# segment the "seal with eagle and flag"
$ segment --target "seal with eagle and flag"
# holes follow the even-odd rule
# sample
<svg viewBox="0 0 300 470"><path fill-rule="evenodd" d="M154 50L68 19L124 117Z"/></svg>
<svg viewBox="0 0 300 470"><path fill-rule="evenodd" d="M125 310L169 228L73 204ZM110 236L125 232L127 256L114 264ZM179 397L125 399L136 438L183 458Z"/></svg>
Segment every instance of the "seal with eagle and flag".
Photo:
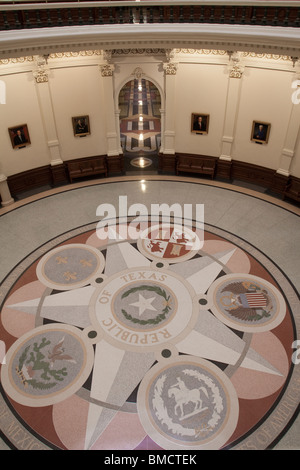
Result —
<svg viewBox="0 0 300 470"><path fill-rule="evenodd" d="M285 313L285 301L278 292L277 288L269 282L251 275L245 276L233 274L229 274L214 282L209 290L209 295L214 303L213 309L214 313L226 323L237 329L244 331L266 331L270 329L270 325L274 327L281 322Z"/></svg>

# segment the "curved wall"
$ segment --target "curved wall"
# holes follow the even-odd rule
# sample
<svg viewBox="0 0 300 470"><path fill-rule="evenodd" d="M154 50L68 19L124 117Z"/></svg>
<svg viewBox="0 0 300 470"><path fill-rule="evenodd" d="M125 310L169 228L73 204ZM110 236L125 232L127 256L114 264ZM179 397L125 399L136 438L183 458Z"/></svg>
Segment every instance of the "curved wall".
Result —
<svg viewBox="0 0 300 470"><path fill-rule="evenodd" d="M134 77L137 70L159 87L162 99L162 154L184 153L217 157L227 161L245 162L271 169L282 175L300 177L300 149L299 140L300 104L291 98L296 91L291 87L299 77L299 69L288 56L276 56L269 54L240 53L229 55L224 51L180 49L167 50L155 49L135 50L90 51L51 54L46 61L44 57L34 56L18 59L0 59L0 79L6 84L6 103L0 105L0 172L8 176L47 165L54 166L70 160L97 155L113 156L120 154L118 103L118 96L123 84ZM8 128L27 123L32 144L20 149L12 149ZM250 140L253 120L271 123L269 143L260 145ZM83 138L74 137L71 117L87 114L90 118L91 134ZM191 113L210 114L209 134L199 135L191 132Z"/></svg>

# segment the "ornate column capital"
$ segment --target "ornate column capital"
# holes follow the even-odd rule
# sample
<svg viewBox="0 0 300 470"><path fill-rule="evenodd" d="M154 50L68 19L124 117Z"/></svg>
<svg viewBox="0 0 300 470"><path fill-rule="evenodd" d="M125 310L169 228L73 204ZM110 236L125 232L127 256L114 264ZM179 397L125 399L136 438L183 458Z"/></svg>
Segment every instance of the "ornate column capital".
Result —
<svg viewBox="0 0 300 470"><path fill-rule="evenodd" d="M48 82L49 78L49 69L46 67L47 63L48 56L38 56L36 60L36 69L33 70L33 75L35 79L36 83L44 83Z"/></svg>
<svg viewBox="0 0 300 470"><path fill-rule="evenodd" d="M110 64L100 64L100 69L102 77L109 77L113 76L114 69L115 69L114 65Z"/></svg>
<svg viewBox="0 0 300 470"><path fill-rule="evenodd" d="M38 69L38 70L33 71L33 73L36 83L44 83L48 82L49 78L48 76L50 71L42 69Z"/></svg>
<svg viewBox="0 0 300 470"><path fill-rule="evenodd" d="M229 59L229 77L232 78L236 78L241 79L243 75L244 69L240 62L240 56L238 52L228 51Z"/></svg>
<svg viewBox="0 0 300 470"><path fill-rule="evenodd" d="M242 78L243 72L244 72L243 68L239 65L238 64L234 64L232 68L229 73L229 77L232 78Z"/></svg>
<svg viewBox="0 0 300 470"><path fill-rule="evenodd" d="M163 63L163 67L165 74L166 75L176 75L178 66L178 63L173 62Z"/></svg>

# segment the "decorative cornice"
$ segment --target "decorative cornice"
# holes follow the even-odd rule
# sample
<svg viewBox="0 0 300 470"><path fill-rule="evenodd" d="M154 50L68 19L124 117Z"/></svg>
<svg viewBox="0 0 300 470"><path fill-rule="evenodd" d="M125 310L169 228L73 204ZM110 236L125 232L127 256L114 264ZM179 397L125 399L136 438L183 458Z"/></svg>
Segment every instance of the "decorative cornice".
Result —
<svg viewBox="0 0 300 470"><path fill-rule="evenodd" d="M103 54L103 50L84 50L76 52L77 51L71 52L73 51L60 52L52 53L48 55L48 59L59 59L72 58L85 57L100 56ZM14 58L8 58L0 59L0 65L19 64L36 61L37 56L31 55L29 56L20 57Z"/></svg>
<svg viewBox="0 0 300 470"><path fill-rule="evenodd" d="M112 49L111 54L112 52L112 56L124 55L128 56L129 55L145 55L149 56L158 55L164 55L165 53L165 49L157 48L146 48L136 49L132 48L130 49Z"/></svg>
<svg viewBox="0 0 300 470"><path fill-rule="evenodd" d="M49 54L49 59L79 58L82 57L98 57L103 55L103 51L99 49L95 50L90 50L58 52ZM166 49L113 49L110 51L111 57L114 57L123 55L127 56L132 55L136 55L140 56L145 55L166 55ZM295 58L297 61L299 57L293 57L286 55L282 55L251 52L241 52L240 54L242 58L264 59L288 62L289 61L295 62ZM211 55L215 56L218 55L225 56L228 52L224 50L204 49L172 49L176 54L205 55ZM35 62L37 56L31 55L27 56L24 56L0 59L0 65L19 64Z"/></svg>
<svg viewBox="0 0 300 470"><path fill-rule="evenodd" d="M200 29L197 23L167 24L146 24L98 25L87 25L18 30L0 31L0 58L17 57L23 55L28 56L36 54L46 54L59 53L63 51L99 50L135 49L137 45L141 49L178 48L212 50L233 50L280 55L299 56L300 50L298 28L284 27L268 27L256 25L202 24Z"/></svg>
<svg viewBox="0 0 300 470"><path fill-rule="evenodd" d="M224 50L203 49L192 49L188 48L190 49L175 49L173 50L177 53L188 54L194 54L213 55L226 55L227 52Z"/></svg>
<svg viewBox="0 0 300 470"><path fill-rule="evenodd" d="M27 56L23 57L13 58L0 59L0 65L17 64L29 62L33 62L35 61L35 57L33 56Z"/></svg>
<svg viewBox="0 0 300 470"><path fill-rule="evenodd" d="M288 55L272 54L265 53L249 52L243 51L245 52L240 52L241 57L248 58L276 60L278 61L282 60L283 61L290 61L294 58ZM174 49L175 53L187 54L208 55L215 55L213 56L219 55L223 56L229 53L225 50L203 49ZM235 53L231 50L231 54Z"/></svg>
<svg viewBox="0 0 300 470"><path fill-rule="evenodd" d="M84 50L76 52L63 52L51 53L48 57L52 59L65 58L70 58L85 57L98 56L102 55L102 50L97 49L99 50Z"/></svg>
<svg viewBox="0 0 300 470"><path fill-rule="evenodd" d="M285 55L272 54L264 53L246 52L242 52L241 55L242 57L247 58L253 58L266 59L275 60L290 61L292 60L291 56Z"/></svg>

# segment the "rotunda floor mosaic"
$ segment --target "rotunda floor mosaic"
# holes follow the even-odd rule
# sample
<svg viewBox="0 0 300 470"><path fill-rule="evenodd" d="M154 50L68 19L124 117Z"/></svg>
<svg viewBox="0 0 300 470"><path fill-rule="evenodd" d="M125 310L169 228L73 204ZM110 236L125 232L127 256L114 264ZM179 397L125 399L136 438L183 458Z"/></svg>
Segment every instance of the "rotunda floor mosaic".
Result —
<svg viewBox="0 0 300 470"><path fill-rule="evenodd" d="M228 232L206 223L204 233L195 222L185 229L174 223L159 222L154 226L147 222L139 239L124 238L124 225L118 224L111 228L119 235L102 241L98 236L96 224L86 225L53 239L32 253L13 269L2 286L1 340L7 345L7 354L1 368L1 391L0 412L2 433L12 448L25 449L102 450L136 450L269 449L292 421L299 403L300 377L295 346L299 329L295 313L299 307L298 294L280 269L265 255L247 242ZM14 433L19 433L20 439L13 439Z"/></svg>

